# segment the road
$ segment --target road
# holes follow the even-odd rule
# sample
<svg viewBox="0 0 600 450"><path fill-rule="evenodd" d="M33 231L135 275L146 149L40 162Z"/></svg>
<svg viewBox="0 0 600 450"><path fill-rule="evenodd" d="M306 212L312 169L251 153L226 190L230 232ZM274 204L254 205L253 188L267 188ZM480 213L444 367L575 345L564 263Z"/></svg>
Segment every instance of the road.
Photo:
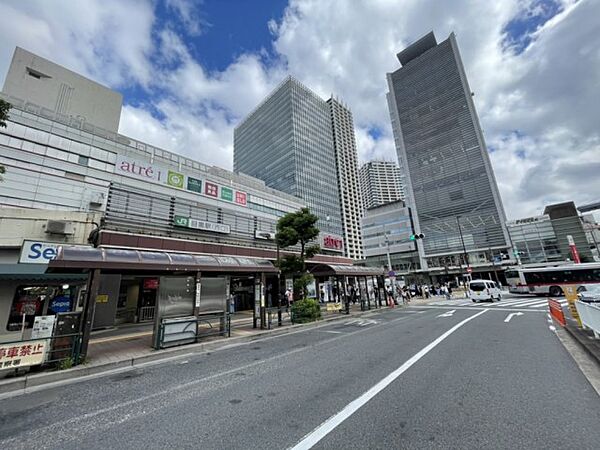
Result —
<svg viewBox="0 0 600 450"><path fill-rule="evenodd" d="M425 307L398 308L340 321L313 328L124 373L120 373L0 401L0 449L72 449L140 448L149 449L280 449L287 448L356 449L379 448L599 448L600 438L600 398L551 328L544 308L528 308L526 297L515 303L506 297L501 303L472 305L457 299Z"/></svg>

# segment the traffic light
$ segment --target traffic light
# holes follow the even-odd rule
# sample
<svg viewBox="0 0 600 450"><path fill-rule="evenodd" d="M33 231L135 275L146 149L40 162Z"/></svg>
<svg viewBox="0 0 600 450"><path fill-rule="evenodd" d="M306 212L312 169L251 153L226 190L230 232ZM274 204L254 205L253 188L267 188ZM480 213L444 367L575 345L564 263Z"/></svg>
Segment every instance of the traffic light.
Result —
<svg viewBox="0 0 600 450"><path fill-rule="evenodd" d="M413 234L410 236L410 240L413 241L422 239L426 236L422 233L418 233L420 234Z"/></svg>

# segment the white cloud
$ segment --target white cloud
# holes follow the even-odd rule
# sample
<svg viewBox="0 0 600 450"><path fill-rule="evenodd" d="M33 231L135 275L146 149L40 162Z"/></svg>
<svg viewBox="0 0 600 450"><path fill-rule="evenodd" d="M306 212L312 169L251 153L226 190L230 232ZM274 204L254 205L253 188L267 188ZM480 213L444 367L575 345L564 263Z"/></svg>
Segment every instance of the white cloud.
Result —
<svg viewBox="0 0 600 450"><path fill-rule="evenodd" d="M0 7L2 22L0 29L0 72L3 77L7 70L15 46L20 46L41 56L65 66L70 69L116 88L135 82L146 85L150 82L151 72L148 56L152 50L151 34L154 18L152 4L143 0L133 0L126 2L118 0L83 0L74 2L66 0L47 1L43 0L31 0L33 1L5 3Z"/></svg>
<svg viewBox="0 0 600 450"><path fill-rule="evenodd" d="M563 0L564 11L528 36L533 40L525 52L519 54L507 44L506 25L515 18L526 19L544 11L547 5L537 0L507 0L500 2L458 0L450 2L431 0L376 0L348 1L291 0L282 19L267 24L273 36L273 53L266 55L263 49L237 56L223 71L209 72L193 57L185 39L188 35L211 31L209 23L202 19L202 6L185 0L171 0L166 4L177 16L166 24L155 19L154 4L148 1L90 0L77 2L39 0L4 4L0 8L4 20L0 35L0 72L5 72L16 44L116 88L138 83L149 94L145 104L125 106L121 122L122 133L196 158L205 163L231 168L233 126L249 112L290 72L326 99L332 93L340 97L353 111L360 159L383 158L396 159L385 95L387 90L385 74L400 67L395 54L432 29L440 41L455 31L488 144L495 151L490 155L509 218L539 213L545 203L572 199L580 203L593 200L599 188L593 174L600 160L599 102L600 42L596 24L600 11L599 0Z"/></svg>

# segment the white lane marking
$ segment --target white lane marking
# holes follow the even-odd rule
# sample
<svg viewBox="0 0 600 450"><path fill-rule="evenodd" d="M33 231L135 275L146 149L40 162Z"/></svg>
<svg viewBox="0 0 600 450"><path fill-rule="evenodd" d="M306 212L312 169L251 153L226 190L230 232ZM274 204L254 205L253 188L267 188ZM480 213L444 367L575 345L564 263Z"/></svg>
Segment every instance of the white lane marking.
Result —
<svg viewBox="0 0 600 450"><path fill-rule="evenodd" d="M337 334L342 334L345 333L341 331L329 330L316 330L318 331L326 333Z"/></svg>
<svg viewBox="0 0 600 450"><path fill-rule="evenodd" d="M456 310L453 310L446 312L435 317L452 317Z"/></svg>
<svg viewBox="0 0 600 450"><path fill-rule="evenodd" d="M370 319L355 319L353 320L348 321L343 325L355 325L363 327L365 326L377 324L380 322L378 320Z"/></svg>
<svg viewBox="0 0 600 450"><path fill-rule="evenodd" d="M524 314L525 313L519 312L515 312L517 313L512 313L508 314L504 321L506 323L510 322L511 318L515 316L520 316Z"/></svg>
<svg viewBox="0 0 600 450"><path fill-rule="evenodd" d="M470 321L485 313L487 309L465 319L451 328L421 350L399 367L345 407L340 411L329 418L314 430L302 438L302 440L292 447L288 448L291 450L306 450L310 449L374 397L443 341L460 328Z"/></svg>

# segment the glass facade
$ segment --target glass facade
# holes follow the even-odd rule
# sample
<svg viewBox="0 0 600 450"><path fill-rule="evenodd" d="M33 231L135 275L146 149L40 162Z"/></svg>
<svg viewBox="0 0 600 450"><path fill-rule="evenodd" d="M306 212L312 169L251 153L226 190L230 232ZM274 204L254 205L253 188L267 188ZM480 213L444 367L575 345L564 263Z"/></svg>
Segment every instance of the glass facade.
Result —
<svg viewBox="0 0 600 450"><path fill-rule="evenodd" d="M514 221L507 224L514 249L518 251L521 262L525 264L530 263L540 263L558 261L564 260L559 250L557 239L550 218L546 216L539 217Z"/></svg>
<svg viewBox="0 0 600 450"><path fill-rule="evenodd" d="M319 217L319 229L342 236L342 225L330 113L327 103L303 85L289 77L234 130L234 170L263 180L267 186L298 197L304 200L313 213Z"/></svg>
<svg viewBox="0 0 600 450"><path fill-rule="evenodd" d="M406 201L414 212L415 228L426 235L420 246L421 259L463 252L463 241L468 253L508 247L504 212L458 50L454 34L438 45L432 33L398 54L403 67L388 75L389 92L388 99L399 160L406 182Z"/></svg>
<svg viewBox="0 0 600 450"><path fill-rule="evenodd" d="M402 271L415 270L419 268L415 244L410 238L413 233L412 222L409 210L401 200L365 210L362 220L363 246L368 265L374 265L387 266L387 253L389 252L393 269Z"/></svg>

